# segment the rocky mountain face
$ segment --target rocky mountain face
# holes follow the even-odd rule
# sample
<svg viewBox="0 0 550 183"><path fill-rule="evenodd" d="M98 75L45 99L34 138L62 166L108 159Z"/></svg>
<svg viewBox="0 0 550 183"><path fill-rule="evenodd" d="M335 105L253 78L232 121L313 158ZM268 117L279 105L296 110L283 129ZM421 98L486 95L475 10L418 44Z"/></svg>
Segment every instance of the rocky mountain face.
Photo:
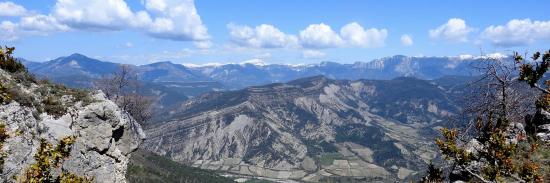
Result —
<svg viewBox="0 0 550 183"><path fill-rule="evenodd" d="M100 91L90 93L84 91L69 89L59 85L33 81L23 74L11 74L0 69L0 90L2 97L2 104L0 104L0 121L2 141L1 146L2 161L0 176L0 182L17 182L30 179L34 176L43 175L40 172L54 179L66 175L74 175L88 178L96 182L126 182L125 176L130 153L135 151L145 137L141 127L129 115L118 108L116 104L108 100Z"/></svg>
<svg viewBox="0 0 550 183"><path fill-rule="evenodd" d="M365 180L402 181L415 177L436 154L432 134L440 122L456 114L459 109L454 101L449 99L453 87L439 85L438 83L409 78L399 78L392 80L334 80L321 76L317 76L292 81L284 84L273 84L234 91L209 93L190 100L176 110L162 115L167 117L164 123L155 124L146 130L148 137L143 147L158 154L169 157L176 161L205 169L217 170L235 174L307 181L318 181L341 177L359 178Z"/></svg>

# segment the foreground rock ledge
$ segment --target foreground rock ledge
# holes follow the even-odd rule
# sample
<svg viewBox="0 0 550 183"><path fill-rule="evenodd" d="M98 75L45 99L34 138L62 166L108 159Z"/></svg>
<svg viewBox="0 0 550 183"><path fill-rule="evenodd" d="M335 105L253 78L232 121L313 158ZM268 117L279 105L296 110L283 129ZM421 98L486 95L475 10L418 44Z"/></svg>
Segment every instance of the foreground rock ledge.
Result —
<svg viewBox="0 0 550 183"><path fill-rule="evenodd" d="M40 139L45 139L55 147L62 138L70 135L75 136L76 140L71 149L70 155L54 173L63 170L82 176L93 178L95 182L126 182L125 176L130 153L136 150L145 137L140 125L127 114L117 107L115 103L106 99L103 93L98 91L91 95L94 102L82 107L82 102L78 102L73 106L69 106L67 113L57 119L45 113L39 114L39 118L33 115L34 108L22 106L14 101L5 105L0 105L0 121L6 124L6 129L10 136L4 144L3 150L7 155L0 178L0 182L16 182L14 178L21 175L35 161L33 157L39 147ZM0 72L4 76L5 72Z"/></svg>

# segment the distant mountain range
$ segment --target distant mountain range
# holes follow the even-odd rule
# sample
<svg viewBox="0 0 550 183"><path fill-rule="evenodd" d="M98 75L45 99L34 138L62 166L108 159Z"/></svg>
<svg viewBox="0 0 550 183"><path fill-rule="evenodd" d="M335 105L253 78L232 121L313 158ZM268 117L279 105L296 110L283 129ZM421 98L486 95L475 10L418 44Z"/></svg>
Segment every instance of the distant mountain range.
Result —
<svg viewBox="0 0 550 183"><path fill-rule="evenodd" d="M177 161L202 168L244 175L315 182L337 177L361 177L368 181L403 182L419 175L429 161L436 156L436 150L432 138L438 126L445 126L447 119L458 113L460 108L454 96L462 91L459 86L466 81L461 77L446 77L440 80L429 81L406 77L402 77L391 80L333 80L323 76L317 76L295 80L290 82L250 87L241 90L220 92L213 92L191 99L179 108L164 115L164 122L151 125L146 131L148 135L144 148Z"/></svg>
<svg viewBox="0 0 550 183"><path fill-rule="evenodd" d="M250 63L217 65L208 65L195 67L191 67L190 69L221 83L231 89L238 89L250 86L255 86L279 82L285 82L301 78L322 75L332 79L346 79L350 80L363 79L379 79L386 80L404 76L422 79L435 79L443 76L450 75L468 76L477 75L477 71L471 69L470 64L478 62L483 58L478 58L470 57L466 58L452 57L410 57L398 55L399 56L388 57L367 62L356 62L352 64L344 64L333 62L322 62L318 64L287 65L279 64L254 64Z"/></svg>
<svg viewBox="0 0 550 183"><path fill-rule="evenodd" d="M418 57L394 56L374 60L370 62L358 62L351 64L344 64L332 62L323 62L316 64L288 65L280 64L264 64L250 63L195 66L186 66L166 61L143 65L130 65L138 74L140 80L144 83L146 91L149 95L164 96L161 100L162 107L181 102L206 92L241 89L250 86L256 86L280 82L285 82L301 78L322 75L332 79L346 79L350 80L363 79L381 79L386 80L405 76L423 79L434 79L449 75L466 76L477 75L476 70L471 69L470 65L479 61L483 58L469 57L465 58L455 57ZM39 76L47 78L56 82L75 87L92 87L92 81L104 75L112 74L121 64L94 59L80 54L71 55L44 62L35 62L21 59L31 72Z"/></svg>

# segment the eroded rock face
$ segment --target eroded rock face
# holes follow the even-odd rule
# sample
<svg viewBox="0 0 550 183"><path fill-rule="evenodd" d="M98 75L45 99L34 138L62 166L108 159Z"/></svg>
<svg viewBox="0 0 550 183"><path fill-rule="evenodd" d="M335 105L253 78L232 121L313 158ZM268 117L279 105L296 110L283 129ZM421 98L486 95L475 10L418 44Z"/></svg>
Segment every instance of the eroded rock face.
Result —
<svg viewBox="0 0 550 183"><path fill-rule="evenodd" d="M431 139L423 134L431 130L438 121L445 118L456 109L452 102L446 100L445 91L425 81L406 79L387 81L339 81L321 77L313 77L282 84L275 84L222 93L207 94L190 101L179 111L174 111L172 119L147 129L148 139L142 148L170 157L174 160L205 169L219 170L238 174L315 182L327 177L341 176L360 177L370 180L398 181L414 175L434 157L436 152ZM405 95L410 90L420 90L417 95ZM395 110L398 108L410 110Z"/></svg>
<svg viewBox="0 0 550 183"><path fill-rule="evenodd" d="M77 102L72 106L68 106L66 114L59 117L51 116L45 113L37 114L36 108L23 106L15 101L5 105L0 105L0 122L5 123L9 137L3 145L3 151L7 154L0 177L0 182L13 182L26 171L31 164L35 163L34 156L40 146L40 139L44 139L55 147L63 137L72 136L77 138L72 147L70 154L54 172L64 171L94 179L95 182L126 182L125 175L130 152L135 150L145 137L139 124L126 113L120 110L115 103L106 99L103 93L98 91L91 95L92 103L83 106L82 102ZM5 73L0 73L4 77L6 77ZM69 101L71 96L67 96Z"/></svg>

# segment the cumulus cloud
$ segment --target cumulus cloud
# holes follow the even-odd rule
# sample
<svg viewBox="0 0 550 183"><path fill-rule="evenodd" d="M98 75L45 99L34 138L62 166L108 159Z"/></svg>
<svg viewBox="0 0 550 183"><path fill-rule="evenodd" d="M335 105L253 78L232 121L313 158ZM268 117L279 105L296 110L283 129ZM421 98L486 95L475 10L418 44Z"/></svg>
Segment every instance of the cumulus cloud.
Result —
<svg viewBox="0 0 550 183"><path fill-rule="evenodd" d="M145 1L145 7L150 10L155 10L161 12L165 10L168 6L166 2L163 0L149 0Z"/></svg>
<svg viewBox="0 0 550 183"><path fill-rule="evenodd" d="M473 30L474 29L468 26L467 26L465 21L461 19L457 18L453 18L448 20L448 22L442 25L435 29L429 30L429 36L433 39L443 40L451 42L464 42L468 41L468 36Z"/></svg>
<svg viewBox="0 0 550 183"><path fill-rule="evenodd" d="M324 58L326 55L326 53L316 50L304 50L302 53L302 57L308 59L315 59Z"/></svg>
<svg viewBox="0 0 550 183"><path fill-rule="evenodd" d="M22 6L14 3L10 1L6 1L8 2L0 2L0 16L22 16L27 14L28 13L26 9Z"/></svg>
<svg viewBox="0 0 550 183"><path fill-rule="evenodd" d="M411 36L406 34L405 34L401 36L401 44L405 46L409 46L413 45L413 41Z"/></svg>
<svg viewBox="0 0 550 183"><path fill-rule="evenodd" d="M37 33L41 31L44 33L55 31L77 30L96 31L131 30L142 32L156 38L180 41L195 41L201 42L201 47L205 47L205 41L209 41L210 37L197 12L193 0L144 0L145 11L139 11L135 12L130 9L125 0L57 0L51 12L47 15L29 14L25 8L10 2L0 3L0 7L3 11L7 6L12 7L13 11L4 11L0 12L0 16L4 16L8 15L12 16L19 15L22 17L19 23L14 23L16 28L15 34L21 34L21 30Z"/></svg>
<svg viewBox="0 0 550 183"><path fill-rule="evenodd" d="M314 24L310 25L304 30L300 31L300 37L301 45L306 48L328 48L341 46L344 42L340 36L335 32L333 31L331 27L323 23L319 24Z"/></svg>
<svg viewBox="0 0 550 183"><path fill-rule="evenodd" d="M533 21L529 19L525 19L521 20L517 19L514 19L509 21L506 25L490 26L485 29L482 34L482 38L490 40L494 45L506 47L515 46L525 45L530 44L536 41L541 39L546 40L550 40L550 21Z"/></svg>
<svg viewBox="0 0 550 183"><path fill-rule="evenodd" d="M32 35L47 35L52 32L67 31L71 29L68 26L58 23L56 19L50 16L42 15L33 15L29 16L21 17L20 22L3 21L0 25L0 30L5 34L0 37L1 40L11 41L19 39L21 36Z"/></svg>
<svg viewBox="0 0 550 183"><path fill-rule="evenodd" d="M1 30L2 34L0 34L0 39L10 41L18 39L17 32L16 34L17 27L18 26L14 23L10 21L2 21L0 24L0 32Z"/></svg>
<svg viewBox="0 0 550 183"><path fill-rule="evenodd" d="M134 19L134 14L130 9L124 0L96 0L92 1L86 0L57 0L52 12L55 17L61 22L78 29L103 30L117 30L125 28L128 24L128 23Z"/></svg>
<svg viewBox="0 0 550 183"><path fill-rule="evenodd" d="M355 22L352 22L342 27L340 31L341 37L349 44L353 46L362 47L380 47L385 45L385 40L388 34L386 29L380 29L372 28L365 30L362 26Z"/></svg>
<svg viewBox="0 0 550 183"><path fill-rule="evenodd" d="M309 50L307 54L311 55L313 49L321 49L341 47L345 46L370 48L368 47L380 47L385 45L385 41L389 32L385 29L378 29L374 28L366 29L357 23L353 22L342 27L339 33L334 31L330 26L323 23L308 25L305 29L300 31L298 36L287 34L272 25L264 24L254 27L238 25L231 23L227 25L229 32L231 41L233 44L243 48L303 48Z"/></svg>
<svg viewBox="0 0 550 183"><path fill-rule="evenodd" d="M152 12L157 16L154 20L149 32L150 35L160 38L182 41L202 41L207 40L211 37L207 34L207 29L202 22L200 17L198 14L193 0L146 0L146 9Z"/></svg>
<svg viewBox="0 0 550 183"><path fill-rule="evenodd" d="M230 23L227 26L230 32L231 41L239 46L245 47L264 48L281 48L295 46L298 41L297 37L293 35L288 35L284 33L272 25L264 24L259 25L254 28L247 26L243 26Z"/></svg>
<svg viewBox="0 0 550 183"><path fill-rule="evenodd" d="M22 17L18 25L21 30L35 33L40 34L58 31L67 31L71 29L66 25L59 23L54 17L43 15L33 15L31 16Z"/></svg>

